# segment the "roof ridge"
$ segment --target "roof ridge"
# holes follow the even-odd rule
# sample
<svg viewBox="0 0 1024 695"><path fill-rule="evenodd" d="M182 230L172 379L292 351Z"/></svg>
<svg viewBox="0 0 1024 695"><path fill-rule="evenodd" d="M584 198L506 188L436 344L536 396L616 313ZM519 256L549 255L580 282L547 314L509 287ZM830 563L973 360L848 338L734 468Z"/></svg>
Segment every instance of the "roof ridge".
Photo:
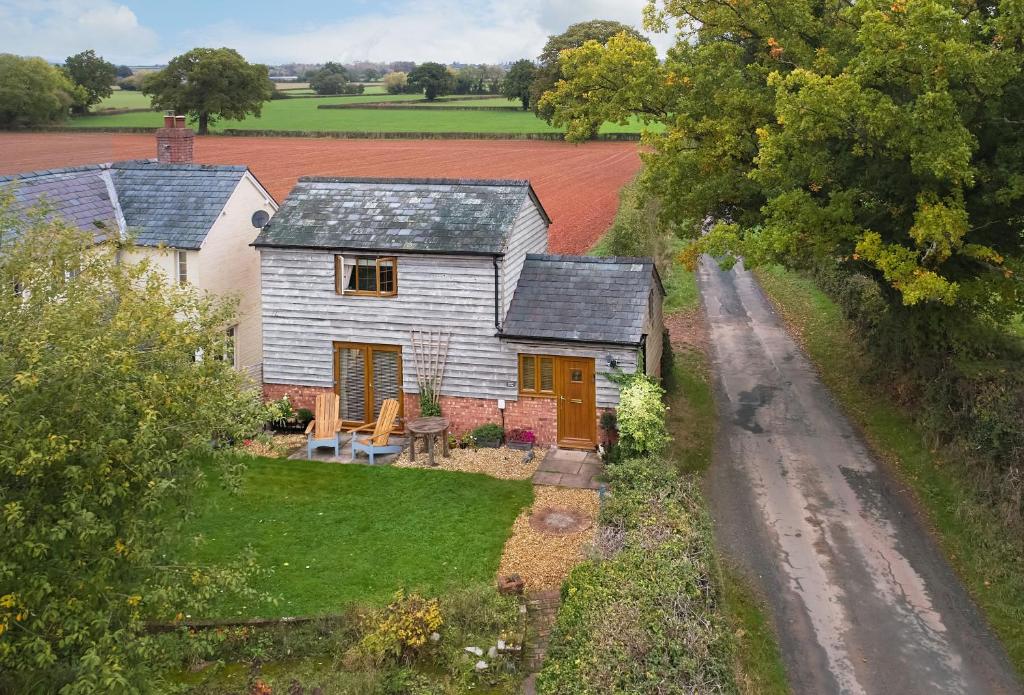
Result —
<svg viewBox="0 0 1024 695"><path fill-rule="evenodd" d="M654 265L654 259L648 256L642 257L618 256L580 256L564 254L541 254L529 253L526 260L531 260L549 262L574 262L612 265L613 264L637 264Z"/></svg>
<svg viewBox="0 0 1024 695"><path fill-rule="evenodd" d="M173 163L159 162L155 159L136 159L134 160L123 160L110 163L110 168L117 169L130 169L134 168L154 170L166 170L171 171L176 170L199 171L209 170L228 171L248 171L248 165L226 164L180 163Z"/></svg>
<svg viewBox="0 0 1024 695"><path fill-rule="evenodd" d="M9 182L33 178L37 178L42 176L92 171L100 171L110 168L111 163L99 163L30 171L4 175L0 175L0 182Z"/></svg>
<svg viewBox="0 0 1024 695"><path fill-rule="evenodd" d="M531 185L529 179L483 179L461 178L399 177L353 177L303 176L298 179L299 182L318 183L363 183L386 184L451 185L499 186L508 187L514 186L521 187L527 187Z"/></svg>

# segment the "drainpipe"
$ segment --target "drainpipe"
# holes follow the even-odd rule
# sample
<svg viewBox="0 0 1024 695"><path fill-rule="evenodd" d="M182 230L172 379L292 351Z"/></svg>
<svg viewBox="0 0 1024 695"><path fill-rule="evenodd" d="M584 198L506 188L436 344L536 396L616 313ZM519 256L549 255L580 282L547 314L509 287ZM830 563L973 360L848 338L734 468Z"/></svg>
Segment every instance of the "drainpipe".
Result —
<svg viewBox="0 0 1024 695"><path fill-rule="evenodd" d="M499 269L497 256L492 257L494 277L494 320L496 329L500 334L501 330L499 307L500 300L499 297Z"/></svg>

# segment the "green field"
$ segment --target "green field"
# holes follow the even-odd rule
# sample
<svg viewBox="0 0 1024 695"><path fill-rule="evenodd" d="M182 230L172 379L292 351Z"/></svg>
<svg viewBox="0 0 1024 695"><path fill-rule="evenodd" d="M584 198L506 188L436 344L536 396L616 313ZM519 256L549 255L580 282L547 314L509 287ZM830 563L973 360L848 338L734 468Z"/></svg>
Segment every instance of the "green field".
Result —
<svg viewBox="0 0 1024 695"><path fill-rule="evenodd" d="M320 99L285 99L266 102L260 118L251 117L241 121L223 120L210 128L215 132L225 129L297 131L370 132L456 132L513 134L561 132L534 116L531 112L473 111L452 111L361 109L317 109L318 105L337 103L362 103L380 101L406 101L418 99L419 95L366 95L357 97L339 97ZM136 113L89 116L71 120L71 126L77 128L137 127L160 127L161 113ZM601 128L602 133L640 133L643 126L636 120L624 126L608 124ZM510 103L503 99L498 99L506 105Z"/></svg>
<svg viewBox="0 0 1024 695"><path fill-rule="evenodd" d="M240 605L226 600L214 610L222 615L268 616L333 613L354 602L383 603L400 588L436 595L455 588L493 582L504 544L519 511L533 502L530 481L500 480L480 474L277 459L253 458L248 461L240 494L234 495L215 483L206 488L197 514L181 537L187 540L201 534L205 543L185 550L200 564L215 564L232 559L247 545L255 551L257 564L270 573L256 580L253 587L279 600L276 604Z"/></svg>
<svg viewBox="0 0 1024 695"><path fill-rule="evenodd" d="M114 90L112 94L93 107L93 111L116 109L141 108L150 108L150 98L144 95L139 91Z"/></svg>

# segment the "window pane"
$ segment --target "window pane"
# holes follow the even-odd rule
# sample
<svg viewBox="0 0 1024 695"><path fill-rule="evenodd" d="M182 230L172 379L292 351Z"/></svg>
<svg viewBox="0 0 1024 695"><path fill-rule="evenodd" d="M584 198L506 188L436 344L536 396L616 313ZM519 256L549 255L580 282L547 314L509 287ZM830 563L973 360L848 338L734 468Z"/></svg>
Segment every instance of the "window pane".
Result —
<svg viewBox="0 0 1024 695"><path fill-rule="evenodd" d="M553 392L553 362L552 358L546 357L539 358L540 364L540 391Z"/></svg>
<svg viewBox="0 0 1024 695"><path fill-rule="evenodd" d="M365 417L365 371L364 350L356 348L339 348L339 364L338 385L341 415L344 420L362 423Z"/></svg>
<svg viewBox="0 0 1024 695"><path fill-rule="evenodd" d="M375 418L379 415L382 402L387 399L400 400L401 376L398 369L399 361L399 353L395 351L382 351L374 350L372 354L372 362L373 370L372 377L374 402L373 406L373 417Z"/></svg>
<svg viewBox="0 0 1024 695"><path fill-rule="evenodd" d="M520 359L520 386L521 390L531 392L536 390L536 372L535 357L532 355L522 355Z"/></svg>
<svg viewBox="0 0 1024 695"><path fill-rule="evenodd" d="M377 288L376 279L376 262L372 259L359 259L355 270L356 278L356 287L359 291L376 292Z"/></svg>
<svg viewBox="0 0 1024 695"><path fill-rule="evenodd" d="M387 294L394 293L395 289L395 262L389 259L379 261L380 294Z"/></svg>

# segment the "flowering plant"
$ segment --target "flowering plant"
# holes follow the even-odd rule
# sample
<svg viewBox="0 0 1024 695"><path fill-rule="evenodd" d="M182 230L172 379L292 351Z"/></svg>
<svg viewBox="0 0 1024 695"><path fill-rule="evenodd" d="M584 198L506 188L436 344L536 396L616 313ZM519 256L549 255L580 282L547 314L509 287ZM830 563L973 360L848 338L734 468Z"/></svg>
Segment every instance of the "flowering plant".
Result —
<svg viewBox="0 0 1024 695"><path fill-rule="evenodd" d="M518 443L533 444L536 442L536 435L531 430L525 429L511 429L508 434L509 441Z"/></svg>

